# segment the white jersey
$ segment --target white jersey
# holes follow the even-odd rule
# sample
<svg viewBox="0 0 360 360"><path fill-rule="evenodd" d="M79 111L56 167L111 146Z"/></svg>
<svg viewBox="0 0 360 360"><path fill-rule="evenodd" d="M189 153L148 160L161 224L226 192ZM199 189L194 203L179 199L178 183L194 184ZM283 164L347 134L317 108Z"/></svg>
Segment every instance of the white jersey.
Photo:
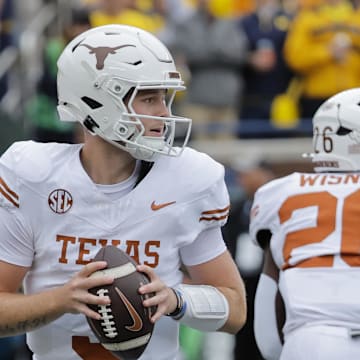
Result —
<svg viewBox="0 0 360 360"><path fill-rule="evenodd" d="M274 180L263 186L256 193L251 213L250 234L256 242L260 230L268 230L272 233L270 247L273 258L280 271L279 288L285 303L286 313L286 322L283 330L285 335L304 325L318 325L325 324L360 329L360 174L352 173L346 174L294 173L288 176Z"/></svg>
<svg viewBox="0 0 360 360"><path fill-rule="evenodd" d="M181 264L196 265L212 259L224 252L227 248L221 238L195 242L199 235L208 229L221 226L225 223L229 209L229 197L224 181L224 167L204 154L187 148L179 158L160 157L145 178L130 192L116 201L107 196L91 181L81 164L79 156L81 145L55 144L41 144L30 141L14 143L0 159L0 259L10 263L31 268L24 280L24 290L27 295L64 284L83 266L91 261L101 246L112 244L124 250L138 262L153 267L158 275L169 286L174 286L182 282ZM37 360L115 359L98 344L89 327L84 315L66 314L50 324L31 332L27 335L28 343ZM164 315L155 325L154 333L148 346L140 360L175 359L178 351L178 322Z"/></svg>

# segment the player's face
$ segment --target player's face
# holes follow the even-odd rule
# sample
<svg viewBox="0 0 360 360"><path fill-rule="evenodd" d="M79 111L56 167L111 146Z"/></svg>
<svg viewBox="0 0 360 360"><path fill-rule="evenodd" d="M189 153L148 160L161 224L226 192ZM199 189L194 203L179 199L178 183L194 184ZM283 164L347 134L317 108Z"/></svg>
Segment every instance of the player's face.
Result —
<svg viewBox="0 0 360 360"><path fill-rule="evenodd" d="M168 117L169 113L168 109L166 105L166 90L145 90L139 91L134 100L132 104L134 111L138 114L150 115L151 116ZM151 119L146 119L142 118L141 120L144 126L145 130L144 136L148 136L157 137L163 136L165 128L163 121Z"/></svg>

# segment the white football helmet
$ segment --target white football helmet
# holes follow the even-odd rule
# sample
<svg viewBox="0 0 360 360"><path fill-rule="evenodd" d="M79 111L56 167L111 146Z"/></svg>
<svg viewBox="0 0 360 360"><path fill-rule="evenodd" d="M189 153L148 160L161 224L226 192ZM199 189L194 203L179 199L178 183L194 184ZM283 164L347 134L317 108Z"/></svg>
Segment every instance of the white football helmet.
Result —
<svg viewBox="0 0 360 360"><path fill-rule="evenodd" d="M58 111L61 121L78 121L94 135L98 135L114 145L127 151L135 158L150 161L155 160L157 154L163 154L171 156L178 156L187 144L191 129L191 119L172 115L171 106L177 90L185 90L180 73L176 70L173 59L167 48L153 35L143 30L134 27L122 25L107 25L91 29L74 38L65 48L58 61ZM167 108L169 113L169 117L151 116L135 113L132 103L139 90L166 89L168 94ZM163 121L165 130L163 137L144 136L144 127L141 121L144 117ZM123 99L127 95L131 97L126 106ZM179 140L179 135L182 140L176 147L174 142Z"/></svg>
<svg viewBox="0 0 360 360"><path fill-rule="evenodd" d="M331 97L320 106L313 118L313 142L314 154L312 154L314 166L314 170L318 172L333 171L360 171L360 87L343 91Z"/></svg>

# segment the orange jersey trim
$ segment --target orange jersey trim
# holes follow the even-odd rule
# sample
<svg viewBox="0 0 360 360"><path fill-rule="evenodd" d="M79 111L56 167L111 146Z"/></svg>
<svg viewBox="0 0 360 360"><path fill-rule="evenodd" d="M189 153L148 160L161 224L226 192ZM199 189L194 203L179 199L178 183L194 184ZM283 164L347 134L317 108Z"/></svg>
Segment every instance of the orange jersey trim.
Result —
<svg viewBox="0 0 360 360"><path fill-rule="evenodd" d="M18 199L19 201L19 195L15 192L11 190L4 180L0 177L0 193L10 202L15 206L18 208L19 208L19 204Z"/></svg>
<svg viewBox="0 0 360 360"><path fill-rule="evenodd" d="M216 220L214 221L219 221L223 220L227 218L229 214L230 205L229 205L224 208L220 209L216 209L205 211L202 212L199 221L211 221ZM214 216L209 216L209 215L213 215Z"/></svg>

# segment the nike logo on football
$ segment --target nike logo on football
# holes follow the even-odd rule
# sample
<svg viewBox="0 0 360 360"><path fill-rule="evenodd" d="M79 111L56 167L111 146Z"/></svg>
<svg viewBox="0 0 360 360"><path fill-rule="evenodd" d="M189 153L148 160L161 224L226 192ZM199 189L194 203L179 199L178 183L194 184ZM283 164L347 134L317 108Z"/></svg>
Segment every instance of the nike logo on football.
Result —
<svg viewBox="0 0 360 360"><path fill-rule="evenodd" d="M121 299L126 307L134 323L130 326L126 326L124 327L130 331L135 332L136 332L141 330L143 326L143 323L141 318L134 307L132 305L125 295L116 287L115 288L115 289Z"/></svg>
<svg viewBox="0 0 360 360"><path fill-rule="evenodd" d="M176 203L176 201L169 202L165 203L156 204L154 200L151 205L151 209L154 211L156 211L168 206Z"/></svg>

